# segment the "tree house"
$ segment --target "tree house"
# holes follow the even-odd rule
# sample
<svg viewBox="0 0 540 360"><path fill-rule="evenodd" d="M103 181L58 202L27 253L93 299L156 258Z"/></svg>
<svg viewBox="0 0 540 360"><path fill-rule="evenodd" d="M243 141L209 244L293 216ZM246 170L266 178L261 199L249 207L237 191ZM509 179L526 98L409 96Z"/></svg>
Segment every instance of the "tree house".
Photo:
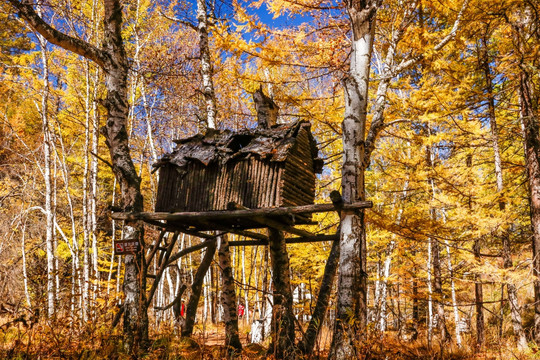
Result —
<svg viewBox="0 0 540 360"><path fill-rule="evenodd" d="M276 124L278 106L259 89L254 95L259 124L258 128L235 131L221 131L213 130L178 141L174 151L164 156L154 165L159 171L159 181L155 211L138 213L122 212L112 213L112 219L128 221L142 221L162 229L159 238L151 245L142 244L145 261L141 276L153 278L154 281L147 297L147 304L151 303L154 294L166 268L187 254L205 248L209 249L203 260L206 272L214 254L218 241L224 233L234 233L253 240L229 241L227 246L269 245L272 262L272 269L275 300L292 298L290 279L282 274L288 274L289 262L285 244L320 241L334 241L339 239L339 233L330 234L314 233L294 226L305 224L318 225L311 221L311 214L321 212L352 212L371 207L371 202L366 201L344 204L338 191L329 194L333 203L314 204L316 175L322 172L323 162L318 156L318 149L308 122L300 121L290 124ZM277 331L280 336L294 337L294 325L291 301L277 307L282 312L280 324L287 324L287 331ZM200 243L172 254L180 232L205 239ZM156 274L147 274L148 268L158 251ZM172 303L162 309L178 305L183 289ZM203 279L199 277L195 287L199 289ZM114 319L113 324L120 318L123 307ZM267 233L251 229L268 228ZM296 237L285 238L285 232ZM172 236L166 240L166 234L172 232Z"/></svg>
<svg viewBox="0 0 540 360"><path fill-rule="evenodd" d="M316 174L322 172L323 161L318 156L318 148L310 130L310 123L306 121L299 121L292 124L275 125L269 128L244 129L236 132L211 130L204 135L198 135L185 139L176 141L177 147L173 152L164 156L155 166L159 167L159 181L155 212L203 212L224 210L290 207L314 204ZM255 228L267 226L246 218L234 218L220 221L225 226L240 229ZM297 214L294 219L288 219L296 224L310 223L310 214ZM190 220L190 226L194 226L199 230L210 230L209 225L200 222L196 223Z"/></svg>

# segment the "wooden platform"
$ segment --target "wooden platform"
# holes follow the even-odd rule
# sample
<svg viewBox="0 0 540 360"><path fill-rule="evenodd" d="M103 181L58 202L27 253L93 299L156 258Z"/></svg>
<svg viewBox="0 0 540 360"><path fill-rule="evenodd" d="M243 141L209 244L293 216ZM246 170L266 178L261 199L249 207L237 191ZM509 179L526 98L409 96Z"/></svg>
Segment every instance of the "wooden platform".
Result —
<svg viewBox="0 0 540 360"><path fill-rule="evenodd" d="M209 231L228 232L233 233L263 241L267 240L266 235L257 233L249 230L271 227L295 235L308 241L312 238L315 242L320 236L294 226L297 225L306 225L305 215L315 213L336 211L345 212L353 212L358 210L373 207L369 200L350 204L338 204L332 203L308 205L289 207L281 207L254 209L225 210L198 212L179 212L173 213L159 212L126 213L116 212L111 215L114 220L134 221L141 220L150 224L172 231L178 231L204 238L211 238L215 236L205 233Z"/></svg>
<svg viewBox="0 0 540 360"><path fill-rule="evenodd" d="M333 203L285 207L250 209L245 208L235 203L229 203L227 207L231 210L222 210L199 212L147 212L135 213L113 212L111 216L114 220L129 221L142 221L161 228L160 235L143 253L145 257L144 268L141 274L149 279L154 279L147 297L147 307L151 304L154 295L166 268L174 263L183 256L210 246L215 246L220 236L226 233L232 233L244 236L253 240L244 240L230 241L228 246L256 246L269 244L269 238L265 233L251 231L260 228L273 228L293 235L293 237L285 237L285 243L299 243L323 241L334 241L339 239L339 233L329 234L316 234L294 226L305 224L305 220L310 214L335 211L341 214L353 212L363 209L372 207L372 203L368 201L358 202L344 205L337 190L334 194L330 194ZM180 232L205 239L199 243L172 254ZM120 320L124 309L122 305L112 322L113 328ZM155 260L157 264L157 271L152 274L148 274L149 266ZM180 298L182 291L172 303L159 310L164 310L173 306ZM166 233L173 233L167 240Z"/></svg>

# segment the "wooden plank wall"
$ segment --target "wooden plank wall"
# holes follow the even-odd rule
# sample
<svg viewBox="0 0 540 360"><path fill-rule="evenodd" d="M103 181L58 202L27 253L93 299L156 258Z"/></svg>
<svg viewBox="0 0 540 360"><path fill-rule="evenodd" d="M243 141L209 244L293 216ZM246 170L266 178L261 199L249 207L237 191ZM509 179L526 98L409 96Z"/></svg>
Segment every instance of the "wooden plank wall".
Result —
<svg viewBox="0 0 540 360"><path fill-rule="evenodd" d="M229 161L223 169L217 164L212 164L205 166L198 162L193 162L188 164L183 174L179 173L174 165L166 165L160 168L160 177L156 207L156 211L197 211L226 210L228 202L233 201L251 209L284 206L292 206L312 204L314 200L315 182L315 177L309 139L306 129L302 128L297 137L297 143L291 150L286 163L263 161L254 156L238 161Z"/></svg>
<svg viewBox="0 0 540 360"><path fill-rule="evenodd" d="M298 134L296 138L296 143L290 151L286 162L282 177L283 181L280 187L282 202L279 206L293 206L313 204L315 195L315 175L313 169L313 160L311 150L311 146L307 130L303 126Z"/></svg>

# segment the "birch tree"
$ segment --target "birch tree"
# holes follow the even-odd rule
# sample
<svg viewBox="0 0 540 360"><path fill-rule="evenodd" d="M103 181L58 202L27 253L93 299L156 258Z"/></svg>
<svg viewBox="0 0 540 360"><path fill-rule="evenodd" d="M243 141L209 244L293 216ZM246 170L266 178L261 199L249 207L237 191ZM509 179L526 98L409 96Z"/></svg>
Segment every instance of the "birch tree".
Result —
<svg viewBox="0 0 540 360"><path fill-rule="evenodd" d="M235 287L234 283L233 270L231 263L231 259L227 234L221 237L218 252L219 262L219 266L221 270L221 277L222 281L221 286L221 302L223 313L223 319L225 326L225 345L237 350L241 350L242 346L239 338L238 329L238 322Z"/></svg>
<svg viewBox="0 0 540 360"><path fill-rule="evenodd" d="M345 112L342 127L343 140L342 196L344 204L365 200L364 181L365 132L367 117L367 108L370 68L377 9L382 1L356 1L352 0L345 3L350 19L352 32L352 48L349 74L343 81L345 96ZM335 328L329 357L333 359L348 359L355 356L355 342L365 327L367 319L367 296L366 250L364 214L362 209L357 213L342 213L341 218L337 311Z"/></svg>
<svg viewBox="0 0 540 360"><path fill-rule="evenodd" d="M82 40L59 31L37 14L31 3L25 1L9 0L20 17L26 20L29 25L49 42L86 58L101 67L105 74L105 82L107 91L106 98L101 101L107 112L107 123L102 129L110 154L113 171L120 185L123 211L139 212L143 211L143 199L140 186L140 179L136 171L130 154L126 124L128 112L127 85L128 64L122 37L122 8L119 0L104 0L103 45L98 48ZM141 251L136 254L126 256L125 261L124 291L125 297L123 306L124 312L124 333L128 350L135 351L148 337L148 319L145 306L145 278L139 276L139 270L144 268L144 258ZM125 223L124 239L138 241L144 249L143 225L139 222Z"/></svg>
<svg viewBox="0 0 540 360"><path fill-rule="evenodd" d="M407 55L398 62L398 47L413 19L416 10L419 4L415 1L405 4L402 20L392 31L372 110L373 116L369 129L366 135L367 105L370 69L377 10L381 7L382 1L352 1L344 1L350 20L352 35L352 49L350 57L350 68L348 76L343 81L345 97L345 112L342 126L343 146L342 187L343 199L346 203L365 199L364 173L370 163L371 155L375 148L377 139L385 124L384 111L387 105L387 98L391 79L409 69L425 59L426 54L422 52ZM356 214L342 214L341 223L337 315L330 357L340 359L353 356L354 352L353 340L362 331L356 331L366 326L366 247L363 211ZM469 0L464 0L451 29L433 48L434 53L440 51L455 37Z"/></svg>
<svg viewBox="0 0 540 360"><path fill-rule="evenodd" d="M38 39L41 49L41 58L43 70L43 88L42 90L40 112L42 122L43 142L43 155L44 161L43 170L43 174L45 185L45 202L44 206L46 218L46 242L47 264L47 300L48 314L51 318L55 313L55 291L55 282L54 280L55 272L54 219L53 206L53 177L51 168L53 163L52 152L53 142L51 128L49 120L49 63L48 52L46 48L47 43L44 37L38 33ZM39 14L41 10L38 6L37 10Z"/></svg>

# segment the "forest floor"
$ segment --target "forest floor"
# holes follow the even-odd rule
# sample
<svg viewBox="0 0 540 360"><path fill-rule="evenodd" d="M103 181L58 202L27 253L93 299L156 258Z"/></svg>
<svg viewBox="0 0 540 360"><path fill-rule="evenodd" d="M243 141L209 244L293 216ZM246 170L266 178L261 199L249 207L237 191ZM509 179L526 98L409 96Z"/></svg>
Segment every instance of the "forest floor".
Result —
<svg viewBox="0 0 540 360"><path fill-rule="evenodd" d="M54 322L45 321L28 326L21 322L13 323L1 321L0 332L0 359L134 359L122 350L122 339L118 329L113 330L104 325L88 324L84 330L74 330L67 320ZM486 360L517 360L540 359L540 351L535 347L524 353L520 353L513 347L511 338L491 341L485 349L476 352L467 344L472 343L472 337L465 335L462 348L452 344L443 345L435 344L429 349L424 339L408 342L400 340L395 332L388 332L383 335L374 335L358 346L358 359L383 360L411 360L415 359L452 360L467 360L471 359ZM140 353L137 358L151 360L156 359L184 359L188 360L203 359L226 359L227 355L224 343L223 329L213 326L197 327L192 338L180 338L172 328L161 328L159 334L152 334L152 339L147 350ZM267 353L267 344L248 344L247 336L249 329L245 326L241 326L240 331L244 348L239 359L272 359ZM324 328L314 355L308 359L327 359L331 333L328 328Z"/></svg>

